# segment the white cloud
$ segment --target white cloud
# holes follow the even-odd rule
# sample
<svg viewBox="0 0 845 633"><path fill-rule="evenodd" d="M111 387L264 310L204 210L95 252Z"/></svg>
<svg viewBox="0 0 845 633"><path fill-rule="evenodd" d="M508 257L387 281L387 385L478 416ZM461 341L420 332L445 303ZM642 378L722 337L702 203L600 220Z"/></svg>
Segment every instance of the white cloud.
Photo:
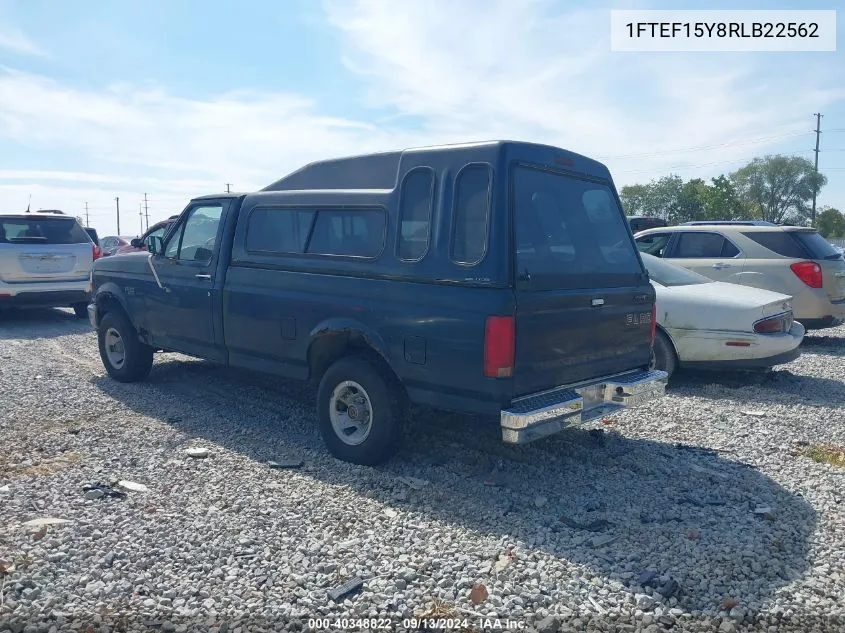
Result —
<svg viewBox="0 0 845 633"><path fill-rule="evenodd" d="M0 33L0 50L5 50L17 54L38 57L48 57L47 53L41 48L17 29L13 29L7 26Z"/></svg>
<svg viewBox="0 0 845 633"><path fill-rule="evenodd" d="M82 91L43 77L0 68L0 139L43 153L46 159L69 154L76 157L67 170L14 169L7 161L0 163L0 201L0 208L25 208L30 191L35 207L60 208L87 200L101 208L112 206L116 195L135 205L145 192L168 203L165 215L182 208L190 196L224 190L224 183L232 183L234 190L252 190L262 187L307 162L329 156L379 150L414 143L410 136L377 128L363 122L323 116L309 100L293 94L231 93L206 101L177 97L162 90L139 91L130 86L113 86L102 92Z"/></svg>
<svg viewBox="0 0 845 633"><path fill-rule="evenodd" d="M809 132L812 113L844 98L842 70L818 60L812 73L782 71L777 56L610 53L608 12L603 10L561 12L562 4L551 0L428 0L423 3L397 3L387 0L346 0L325 4L326 16L338 35L347 67L360 79L361 93L338 96L379 107L379 123L323 115L320 103L298 93L232 92L204 100L177 95L162 88L137 86L132 79L98 90L76 88L50 78L0 67L0 143L44 153L44 165L16 165L0 157L0 209L24 208L31 192L34 206L80 209L86 199L109 224L116 195L131 214L146 191L154 202L150 216L163 217L181 209L190 196L222 190L228 182L238 191L258 188L313 159L426 144L497 138L509 138L550 143L606 160L620 185L659 176L680 165L701 166L679 171L686 177L714 175L737 167L792 135Z"/></svg>
<svg viewBox="0 0 845 633"><path fill-rule="evenodd" d="M761 56L610 53L608 10L561 12L562 4L548 0L526 2L470 0L429 0L425 3L403 4L400 16L391 0L326 1L329 18L342 35L347 66L368 82L368 99L381 106L391 106L424 118L431 130L472 137L516 137L550 143L599 157L648 152L635 163L608 159L615 171L660 169L679 164L676 148L722 144L697 153L693 163L741 161L749 156L748 145L737 145L736 140L808 130L812 111L845 97L845 90L823 90L802 74L778 76L779 60L775 55Z"/></svg>

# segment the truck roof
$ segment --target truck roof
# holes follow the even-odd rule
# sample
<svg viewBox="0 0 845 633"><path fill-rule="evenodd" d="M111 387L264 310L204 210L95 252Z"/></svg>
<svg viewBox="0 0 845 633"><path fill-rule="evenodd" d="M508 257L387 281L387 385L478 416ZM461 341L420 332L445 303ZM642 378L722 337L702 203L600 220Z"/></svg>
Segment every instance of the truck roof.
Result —
<svg viewBox="0 0 845 633"><path fill-rule="evenodd" d="M228 192L216 194L205 194L191 198L192 201L211 199L218 200L222 198L228 198L230 199L239 198L245 195L244 193ZM176 214L162 221L168 221L180 218L180 214Z"/></svg>
<svg viewBox="0 0 845 633"><path fill-rule="evenodd" d="M262 191L333 190L393 190L396 186L402 164L407 160L415 166L442 166L452 168L456 171L468 163L473 161L494 162L503 156L513 159L539 163L556 163L567 166L577 165L576 170L607 179L610 175L605 165L587 157L564 149L542 144L504 140L485 141L412 148L400 150L343 157L312 162L265 187Z"/></svg>

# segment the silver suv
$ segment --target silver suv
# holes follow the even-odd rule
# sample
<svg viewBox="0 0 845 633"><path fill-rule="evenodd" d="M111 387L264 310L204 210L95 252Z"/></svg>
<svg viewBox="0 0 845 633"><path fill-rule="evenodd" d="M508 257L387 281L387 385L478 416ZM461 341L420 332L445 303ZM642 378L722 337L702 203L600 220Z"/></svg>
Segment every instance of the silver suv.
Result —
<svg viewBox="0 0 845 633"><path fill-rule="evenodd" d="M0 215L0 309L7 307L72 307L77 317L86 319L88 301L90 294L90 273L93 261L100 255L99 249L75 218L61 214L24 213L15 215Z"/></svg>
<svg viewBox="0 0 845 633"><path fill-rule="evenodd" d="M794 315L808 330L832 327L845 323L845 262L842 255L815 230L810 228L776 225L764 222L695 222L682 225L649 229L634 235L639 250L692 270L713 280L761 288L792 296Z"/></svg>

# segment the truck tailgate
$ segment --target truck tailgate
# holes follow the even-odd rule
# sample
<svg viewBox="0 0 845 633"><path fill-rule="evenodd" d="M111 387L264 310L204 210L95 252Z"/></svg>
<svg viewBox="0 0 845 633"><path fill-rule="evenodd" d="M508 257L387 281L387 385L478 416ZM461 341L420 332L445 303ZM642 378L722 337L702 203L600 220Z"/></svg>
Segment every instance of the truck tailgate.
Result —
<svg viewBox="0 0 845 633"><path fill-rule="evenodd" d="M651 341L651 304L642 288L618 288L601 291L546 291L531 293L518 293L517 299L514 395L519 396L597 377L612 375L647 365L649 361Z"/></svg>

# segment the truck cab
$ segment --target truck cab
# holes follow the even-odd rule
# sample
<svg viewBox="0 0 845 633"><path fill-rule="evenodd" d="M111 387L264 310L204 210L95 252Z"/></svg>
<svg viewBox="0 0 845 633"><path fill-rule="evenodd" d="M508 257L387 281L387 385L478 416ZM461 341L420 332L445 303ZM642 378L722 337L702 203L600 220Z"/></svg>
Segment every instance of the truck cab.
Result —
<svg viewBox="0 0 845 633"><path fill-rule="evenodd" d="M193 199L165 235L150 238L150 252L97 261L93 274L94 298L89 310L107 372L118 380L141 380L150 372L154 350L177 351L237 367L315 382L318 386L317 419L326 445L337 458L373 465L393 455L411 404L496 417L505 442L525 443L662 395L667 374L650 369L655 297L607 168L590 158L545 145L497 141L390 152L315 162L250 194L224 194Z"/></svg>

